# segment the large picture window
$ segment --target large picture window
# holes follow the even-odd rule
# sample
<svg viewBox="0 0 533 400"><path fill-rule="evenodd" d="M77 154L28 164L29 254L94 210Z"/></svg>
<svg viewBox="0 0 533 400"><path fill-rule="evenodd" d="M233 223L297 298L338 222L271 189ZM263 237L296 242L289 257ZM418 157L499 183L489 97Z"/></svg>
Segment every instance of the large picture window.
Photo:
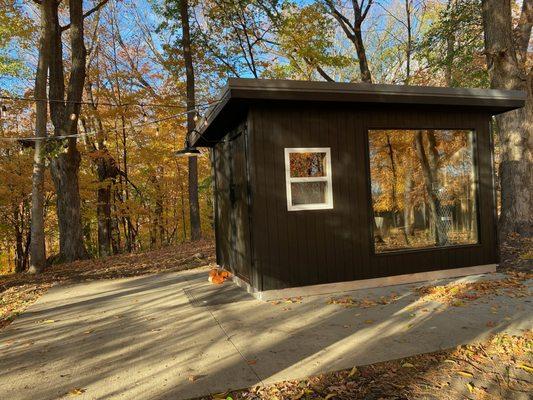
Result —
<svg viewBox="0 0 533 400"><path fill-rule="evenodd" d="M475 132L468 130L398 130L369 130L369 150L372 204L374 217L373 226L375 249L377 253L396 250L472 244L478 243L477 181L475 161Z"/></svg>
<svg viewBox="0 0 533 400"><path fill-rule="evenodd" d="M333 208L333 203L331 181L331 169L330 148L285 148L285 155L287 205L289 211L323 209L329 209Z"/></svg>

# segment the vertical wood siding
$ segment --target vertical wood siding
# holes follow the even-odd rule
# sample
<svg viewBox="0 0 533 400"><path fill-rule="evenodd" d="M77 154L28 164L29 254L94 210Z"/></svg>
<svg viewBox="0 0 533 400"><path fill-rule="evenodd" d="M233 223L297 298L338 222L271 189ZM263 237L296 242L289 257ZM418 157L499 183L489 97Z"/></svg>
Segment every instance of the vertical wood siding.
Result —
<svg viewBox="0 0 533 400"><path fill-rule="evenodd" d="M252 279L251 269L252 265L249 214L247 166L246 133L244 125L226 136L223 142L218 143L214 148L215 179L216 213L216 223L217 263L248 282Z"/></svg>
<svg viewBox="0 0 533 400"><path fill-rule="evenodd" d="M347 105L278 102L256 104L251 107L248 119L249 126L250 178L252 190L252 241L254 270L263 278L254 285L262 290L361 279L493 263L497 262L490 143L488 126L489 116L482 113L430 108ZM475 129L477 133L477 154L479 177L479 245L461 247L417 250L375 255L372 249L371 229L373 217L369 195L368 130L381 128L428 129ZM285 147L331 147L333 196L334 208L330 210L287 211L284 154ZM227 246L226 240L217 233L217 243ZM220 225L224 224L223 212L219 212ZM224 170L222 163L217 165L218 172ZM221 202L219 209L223 211L226 204ZM225 227L218 229L226 235Z"/></svg>

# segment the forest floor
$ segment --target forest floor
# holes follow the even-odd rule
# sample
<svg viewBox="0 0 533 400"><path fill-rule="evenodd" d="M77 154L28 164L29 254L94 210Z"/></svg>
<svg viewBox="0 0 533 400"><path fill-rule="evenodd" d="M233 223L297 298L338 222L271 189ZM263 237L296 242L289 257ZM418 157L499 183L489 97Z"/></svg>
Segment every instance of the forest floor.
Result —
<svg viewBox="0 0 533 400"><path fill-rule="evenodd" d="M175 272L206 265L215 261L215 249L213 240L204 240L194 243L188 242L156 250L139 253L123 254L102 258L55 265L48 268L41 274L33 275L25 273L6 275L0 275L0 329L10 324L16 316L23 312L28 306L32 304L51 287L58 284L75 283L98 280L139 276L163 272Z"/></svg>

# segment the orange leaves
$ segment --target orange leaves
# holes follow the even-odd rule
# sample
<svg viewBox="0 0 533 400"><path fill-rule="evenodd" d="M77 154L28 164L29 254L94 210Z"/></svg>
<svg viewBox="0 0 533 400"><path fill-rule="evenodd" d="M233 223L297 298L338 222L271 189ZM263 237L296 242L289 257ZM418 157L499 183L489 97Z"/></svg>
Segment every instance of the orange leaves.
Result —
<svg viewBox="0 0 533 400"><path fill-rule="evenodd" d="M230 273L227 271L220 268L216 268L211 269L209 273L208 281L214 284L221 284L230 277Z"/></svg>
<svg viewBox="0 0 533 400"><path fill-rule="evenodd" d="M527 296L527 287L521 282L529 276L525 274L518 275L514 274L504 279L487 280L478 282L458 283L453 282L446 285L428 286L420 287L415 290L417 294L421 297L423 301L434 301L455 306L464 306L466 301L471 301L476 300L484 296L492 296L504 294L513 297L520 297Z"/></svg>

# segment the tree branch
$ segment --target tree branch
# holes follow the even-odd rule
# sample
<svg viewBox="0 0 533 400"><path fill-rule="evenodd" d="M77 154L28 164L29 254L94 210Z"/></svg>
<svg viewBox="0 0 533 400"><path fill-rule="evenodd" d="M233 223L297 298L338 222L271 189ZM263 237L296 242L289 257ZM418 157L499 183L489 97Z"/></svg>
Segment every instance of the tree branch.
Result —
<svg viewBox="0 0 533 400"><path fill-rule="evenodd" d="M90 10L84 13L83 15L83 19L87 18L88 17L94 13L102 8L109 0L102 0L94 7ZM68 24L60 28L61 32L63 32L69 29L72 23L68 23ZM40 0L32 0L36 2Z"/></svg>

